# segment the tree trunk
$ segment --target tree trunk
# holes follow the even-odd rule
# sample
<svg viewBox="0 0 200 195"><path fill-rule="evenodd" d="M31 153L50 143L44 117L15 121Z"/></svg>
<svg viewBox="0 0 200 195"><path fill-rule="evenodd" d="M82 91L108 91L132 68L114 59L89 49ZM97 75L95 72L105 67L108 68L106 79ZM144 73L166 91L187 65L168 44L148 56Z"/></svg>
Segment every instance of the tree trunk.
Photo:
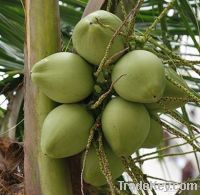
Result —
<svg viewBox="0 0 200 195"><path fill-rule="evenodd" d="M25 72L25 103L24 107L25 117L25 168L25 191L27 195L72 195L70 176L66 159L50 159L42 154L40 148L40 132L43 121L46 116L54 107L53 103L34 86L31 81L30 74L31 69L34 63L47 56L60 50L60 38L59 15L59 8L57 0L26 0L25 4L26 10L26 34L25 57L26 61Z"/></svg>

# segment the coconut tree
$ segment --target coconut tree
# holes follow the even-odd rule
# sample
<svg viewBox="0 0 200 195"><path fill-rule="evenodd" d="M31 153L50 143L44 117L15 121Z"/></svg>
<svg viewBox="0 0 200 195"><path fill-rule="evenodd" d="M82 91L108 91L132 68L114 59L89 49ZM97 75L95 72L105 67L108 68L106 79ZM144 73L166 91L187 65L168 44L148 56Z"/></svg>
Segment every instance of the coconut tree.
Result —
<svg viewBox="0 0 200 195"><path fill-rule="evenodd" d="M161 58L165 64L169 64L172 68L177 70L187 82L194 93L190 94L193 98L189 104L198 108L199 106L199 76L199 60L191 60L187 57L198 57L200 50L199 42L198 38L199 34L199 1L187 0L157 1L147 0L143 1L129 0L118 1L104 0L99 1L75 0L51 1L41 0L32 1L26 0L25 2L9 0L10 1L0 0L1 5L0 10L0 66L2 74L2 80L0 81L1 93L4 95L5 101L9 101L7 109L1 108L1 134L20 141L24 140L25 158L25 189L27 194L73 194L81 194L81 177L80 155L71 158L54 160L47 157L40 152L40 136L42 123L47 114L55 107L54 103L32 84L30 77L31 67L39 60L53 53L60 51L72 51L73 48L71 38L71 34L74 27L81 18L94 11L100 9L106 9L118 15L123 21L127 19L131 27L129 31L130 35L135 35L135 39L130 40L130 46L133 50L136 42L136 45L154 53ZM183 106L179 112L175 111L165 114L162 123L163 127L170 133L182 138L192 146L194 154L196 158L196 163L199 164L196 151L199 151L198 143L194 141L195 132L198 131L199 124L192 120L188 114L187 107ZM106 186L101 189L97 189L85 183L85 190L90 194L102 191L105 193L110 189ZM156 158L161 158L165 156L164 147L160 147L156 153ZM133 165L131 172L126 170L130 175L134 175L138 170L141 175L144 175L138 167ZM186 47L190 47L195 53L185 53L181 50ZM186 135L182 133L182 128L181 124L187 128ZM139 163L143 161L139 151L137 159ZM178 125L173 123L171 119L180 121ZM185 38L191 39L190 42L183 43ZM124 159L126 165L131 167L126 158ZM111 192L116 191L110 183ZM24 97L25 101L24 112L22 104ZM141 40L141 36L148 37L146 40ZM118 180L124 180L123 177Z"/></svg>

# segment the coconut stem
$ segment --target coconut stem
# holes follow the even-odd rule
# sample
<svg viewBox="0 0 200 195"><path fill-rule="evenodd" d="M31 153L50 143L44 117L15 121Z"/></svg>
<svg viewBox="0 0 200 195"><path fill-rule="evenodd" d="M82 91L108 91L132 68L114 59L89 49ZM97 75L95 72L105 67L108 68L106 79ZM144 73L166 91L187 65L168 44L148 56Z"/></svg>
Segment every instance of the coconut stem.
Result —
<svg viewBox="0 0 200 195"><path fill-rule="evenodd" d="M99 128L100 120L100 116L98 116L94 124L90 130L89 138L88 139L85 152L83 157L83 161L81 173L81 191L82 195L84 195L83 182L83 174L85 166L87 156L92 143L94 137L95 131L96 130Z"/></svg>
<svg viewBox="0 0 200 195"><path fill-rule="evenodd" d="M129 164L130 164L132 169L135 170L135 171L137 174L139 178L142 178L140 180L145 183L148 183L150 187L150 184L148 180L147 179L145 173L144 175L142 171L138 166L137 167L135 163L133 163L133 161L131 157L131 156L127 159L129 160ZM152 187L151 191L153 195L156 195L156 193L154 189ZM148 195L148 191L147 194Z"/></svg>
<svg viewBox="0 0 200 195"><path fill-rule="evenodd" d="M95 146L98 158L99 158L99 162L100 168L102 172L106 179L111 191L111 195L115 195L115 191L119 192L120 193L117 187L114 185L113 180L112 174L109 167L109 163L105 153L104 150L102 138L102 133L100 132L99 131L98 144L95 142Z"/></svg>
<svg viewBox="0 0 200 195"><path fill-rule="evenodd" d="M143 159L142 158L156 154L160 153L158 152L163 152L173 148L179 147L185 145L189 143L187 141L180 144L172 145L166 147L162 147L162 148L156 150L156 151L144 154L145 155L141 155L137 157L133 158L133 161L138 162L139 160L139 159ZM197 140L200 136L198 136L194 138L191 140L193 141ZM159 158L162 156L159 156L157 157L156 158L160 157ZM140 161L144 161L142 160L140 160Z"/></svg>
<svg viewBox="0 0 200 195"><path fill-rule="evenodd" d="M129 164L126 159L125 157L120 158L122 159L122 162L126 171L131 178L134 184L140 183L139 182L136 176L135 177L135 172L134 171L130 169ZM139 195L143 195L143 193L141 189L139 187L138 190Z"/></svg>
<svg viewBox="0 0 200 195"><path fill-rule="evenodd" d="M105 68L109 66L114 60L115 62L115 59L121 56L127 51L129 50L129 47L126 48L118 52L113 55L106 61L104 66Z"/></svg>
<svg viewBox="0 0 200 195"><path fill-rule="evenodd" d="M180 122L187 127L188 131L189 131L193 132L194 131L199 134L200 132L196 129L191 126L191 124L190 124L175 112L171 111L170 111L167 113L173 117L173 118L177 120L177 122Z"/></svg>
<svg viewBox="0 0 200 195"><path fill-rule="evenodd" d="M127 16L127 14L123 0L120 0L119 2L122 13L124 17L124 20Z"/></svg>
<svg viewBox="0 0 200 195"><path fill-rule="evenodd" d="M167 54L167 58L169 58L169 60L165 61L165 63L169 62L169 65L173 65L173 66L177 65L178 66L182 66L184 65L189 67L198 74L200 75L200 70L194 67L194 65L199 64L199 61L192 61L183 59L179 56L174 53L174 52L169 49L164 45L159 44L158 42L151 37L147 40L151 43L157 47L159 47L163 52ZM136 36L135 39L140 41L144 41L144 37L140 38ZM161 58L166 59L166 56L163 56L161 53L160 55L157 51L156 55L160 56ZM155 53L155 52L156 51L152 52Z"/></svg>
<svg viewBox="0 0 200 195"><path fill-rule="evenodd" d="M167 183L170 183L181 184L181 182L174 181L160 178L148 175L145 176L148 178L149 178L157 180L163 181Z"/></svg>
<svg viewBox="0 0 200 195"><path fill-rule="evenodd" d="M175 62L178 66L182 66L185 65L190 67L196 65L196 64L200 64L200 62L198 61L194 61L182 59L183 60L177 59L168 59L170 60L165 60L164 62L165 64L169 64L173 62L174 64Z"/></svg>
<svg viewBox="0 0 200 195"><path fill-rule="evenodd" d="M95 109L99 107L105 98L109 97L108 96L111 92L113 88L113 85L117 82L124 76L127 74L124 74L122 75L117 79L113 82L112 83L108 91L101 95L96 102L92 105L91 106L90 108L93 109Z"/></svg>
<svg viewBox="0 0 200 195"><path fill-rule="evenodd" d="M122 159L123 163L125 163L126 167L128 166L131 170L131 171L134 175L134 176L136 179L137 183L141 183L140 182L144 183L148 183L150 187L150 184L148 180L147 179L145 174L143 174L142 170L137 166L136 165L132 158L130 157L128 157L128 159L124 157ZM156 195L156 193L154 189L152 188L151 190L153 195ZM144 193L147 195L148 195L148 191L144 190Z"/></svg>
<svg viewBox="0 0 200 195"><path fill-rule="evenodd" d="M187 143L191 145L195 150L200 152L200 148L195 144L193 143L193 139L190 139L188 136L181 132L173 128L167 124L159 120L155 119L156 120L164 127L165 127L167 131L177 136L178 137L180 137L187 141Z"/></svg>
<svg viewBox="0 0 200 195"><path fill-rule="evenodd" d="M166 74L165 77L166 75L167 80L168 80L175 85L185 92L192 100L193 101L199 104L200 104L200 98L196 96L192 93L185 87L180 84L172 79L173 78L168 77L170 76Z"/></svg>
<svg viewBox="0 0 200 195"><path fill-rule="evenodd" d="M124 26L128 21L130 17L134 17L141 6L143 4L144 0L138 0L138 2L134 9L132 9L128 15L119 27L115 32L112 37L110 41L109 42L108 46L107 46L105 54L96 72L95 71L95 75L97 78L99 74L104 66L104 65L108 58L111 47L115 39L120 33L122 30Z"/></svg>
<svg viewBox="0 0 200 195"><path fill-rule="evenodd" d="M165 103L166 101L170 101L175 102L180 101L185 104L186 103L190 101L190 98L186 97L187 98L177 97L162 97L157 103L161 106L165 113L166 112L167 112L171 109L167 109Z"/></svg>
<svg viewBox="0 0 200 195"><path fill-rule="evenodd" d="M108 29L112 31L113 32L117 31L109 25L107 25L103 23L98 19L100 18L95 17L97 18L95 18L97 23L103 27ZM119 32L119 35L125 36L126 35L122 32Z"/></svg>
<svg viewBox="0 0 200 195"><path fill-rule="evenodd" d="M179 156L180 156L193 153L197 151L195 150L190 151L181 153L174 153L170 154L158 155L156 156L143 159L139 159L134 162L139 162L143 163L144 161L156 159L160 158L169 157L176 156L174 157Z"/></svg>
<svg viewBox="0 0 200 195"><path fill-rule="evenodd" d="M176 0L172 0L167 6L154 21L150 27L148 28L144 34L144 42L148 41L149 38L151 33L154 29L156 26L160 21L167 13L173 6L175 4Z"/></svg>

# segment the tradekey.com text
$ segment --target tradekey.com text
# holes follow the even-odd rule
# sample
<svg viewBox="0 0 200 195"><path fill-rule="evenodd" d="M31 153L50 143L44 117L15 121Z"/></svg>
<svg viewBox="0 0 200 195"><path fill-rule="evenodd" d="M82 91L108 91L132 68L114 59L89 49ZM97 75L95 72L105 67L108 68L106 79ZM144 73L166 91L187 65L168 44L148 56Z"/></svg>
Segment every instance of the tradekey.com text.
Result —
<svg viewBox="0 0 200 195"><path fill-rule="evenodd" d="M121 191L125 191L129 189L132 191L140 191L145 190L143 191L155 189L153 190L157 191L170 192L171 190L171 192L179 190L198 190L198 186L197 183L170 183L166 182L166 183L152 182L151 181L148 183L140 182L136 184L132 182L118 181L119 182L119 186Z"/></svg>

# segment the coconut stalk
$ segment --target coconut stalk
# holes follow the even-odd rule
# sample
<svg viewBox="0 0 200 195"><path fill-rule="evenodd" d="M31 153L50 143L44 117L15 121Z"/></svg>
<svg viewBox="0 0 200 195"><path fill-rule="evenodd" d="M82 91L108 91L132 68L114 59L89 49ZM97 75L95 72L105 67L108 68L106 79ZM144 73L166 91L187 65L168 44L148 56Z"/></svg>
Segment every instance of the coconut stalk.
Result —
<svg viewBox="0 0 200 195"><path fill-rule="evenodd" d="M25 135L24 139L25 151L25 160L24 164L25 168L25 193L29 195L53 195L57 194L68 195L72 195L71 183L67 160L65 159L51 159L41 153L40 144L41 127L46 116L54 107L53 102L43 94L41 92L37 87L32 84L30 76L32 66L38 61L47 56L56 52L60 51L60 43L59 8L57 0L25 0L26 16L26 32L25 55L25 103L24 107L25 117Z"/></svg>

